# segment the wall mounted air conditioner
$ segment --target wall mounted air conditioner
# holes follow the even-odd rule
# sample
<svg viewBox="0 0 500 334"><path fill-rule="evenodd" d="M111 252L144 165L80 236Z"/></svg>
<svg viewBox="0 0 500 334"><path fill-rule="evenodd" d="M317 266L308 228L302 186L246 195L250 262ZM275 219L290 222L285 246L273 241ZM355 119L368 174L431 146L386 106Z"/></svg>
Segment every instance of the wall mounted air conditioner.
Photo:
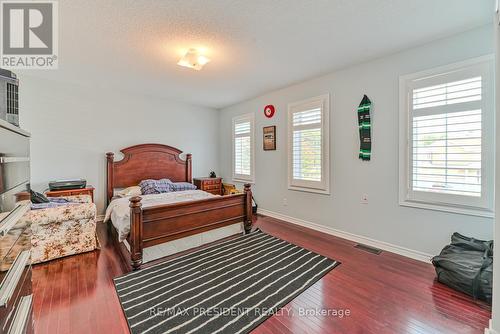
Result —
<svg viewBox="0 0 500 334"><path fill-rule="evenodd" d="M0 69L0 118L16 126L19 126L19 113L18 90L19 82L15 73L4 69Z"/></svg>

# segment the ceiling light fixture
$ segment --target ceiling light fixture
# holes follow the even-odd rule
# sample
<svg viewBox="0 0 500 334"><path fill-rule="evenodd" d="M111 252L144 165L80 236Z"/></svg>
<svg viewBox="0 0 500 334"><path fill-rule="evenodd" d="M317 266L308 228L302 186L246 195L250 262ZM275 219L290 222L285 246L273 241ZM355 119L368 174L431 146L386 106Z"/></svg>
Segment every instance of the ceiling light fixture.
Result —
<svg viewBox="0 0 500 334"><path fill-rule="evenodd" d="M201 54L199 50L192 48L186 52L186 53L179 61L177 64L181 66L187 67L196 70L201 70L204 65L208 63L211 60L205 56Z"/></svg>

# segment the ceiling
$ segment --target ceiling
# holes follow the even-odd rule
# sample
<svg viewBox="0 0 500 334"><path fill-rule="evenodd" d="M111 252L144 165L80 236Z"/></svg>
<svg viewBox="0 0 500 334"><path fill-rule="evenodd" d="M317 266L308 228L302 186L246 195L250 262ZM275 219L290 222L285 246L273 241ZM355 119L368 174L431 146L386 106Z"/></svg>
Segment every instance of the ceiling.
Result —
<svg viewBox="0 0 500 334"><path fill-rule="evenodd" d="M67 0L59 2L59 71L30 71L30 75L34 75L78 83L99 83L100 87L157 96L213 108L221 108L297 82L347 66L418 45L492 22L494 0L257 0ZM175 65L183 52L191 47L203 47L212 60L201 72Z"/></svg>

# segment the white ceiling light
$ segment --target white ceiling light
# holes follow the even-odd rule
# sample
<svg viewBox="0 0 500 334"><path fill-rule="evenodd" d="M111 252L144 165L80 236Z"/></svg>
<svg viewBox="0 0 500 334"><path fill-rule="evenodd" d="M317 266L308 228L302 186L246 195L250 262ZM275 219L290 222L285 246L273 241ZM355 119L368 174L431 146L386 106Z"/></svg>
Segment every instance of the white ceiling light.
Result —
<svg viewBox="0 0 500 334"><path fill-rule="evenodd" d="M178 65L190 68L197 70L201 70L204 65L208 63L211 60L205 56L201 54L199 50L192 48L190 48L183 57L179 60Z"/></svg>

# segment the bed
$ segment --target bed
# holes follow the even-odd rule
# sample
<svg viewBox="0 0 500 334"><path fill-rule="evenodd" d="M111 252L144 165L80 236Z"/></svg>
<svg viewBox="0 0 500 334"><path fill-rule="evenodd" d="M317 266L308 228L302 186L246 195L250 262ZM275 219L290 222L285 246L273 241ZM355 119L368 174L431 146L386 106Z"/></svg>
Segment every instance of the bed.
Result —
<svg viewBox="0 0 500 334"><path fill-rule="evenodd" d="M252 194L250 184L244 184L244 193L240 194L221 196L212 196L205 198L158 205L143 206L141 196L135 196L128 199L130 210L130 231L125 239L130 247L125 247L124 243L118 243L118 232L110 223L108 230L112 237L118 244L118 249L132 270L138 270L143 264L143 248L151 247L213 230L219 229L242 222L246 233L250 232L252 221ZM114 153L110 152L106 153L107 165L107 201L109 206L113 198L116 189L129 187L138 185L142 180L167 178L174 182L192 182L192 154L186 154L185 160L180 157L182 151L176 148L160 144L141 144L122 149L123 159L119 161L114 161Z"/></svg>

